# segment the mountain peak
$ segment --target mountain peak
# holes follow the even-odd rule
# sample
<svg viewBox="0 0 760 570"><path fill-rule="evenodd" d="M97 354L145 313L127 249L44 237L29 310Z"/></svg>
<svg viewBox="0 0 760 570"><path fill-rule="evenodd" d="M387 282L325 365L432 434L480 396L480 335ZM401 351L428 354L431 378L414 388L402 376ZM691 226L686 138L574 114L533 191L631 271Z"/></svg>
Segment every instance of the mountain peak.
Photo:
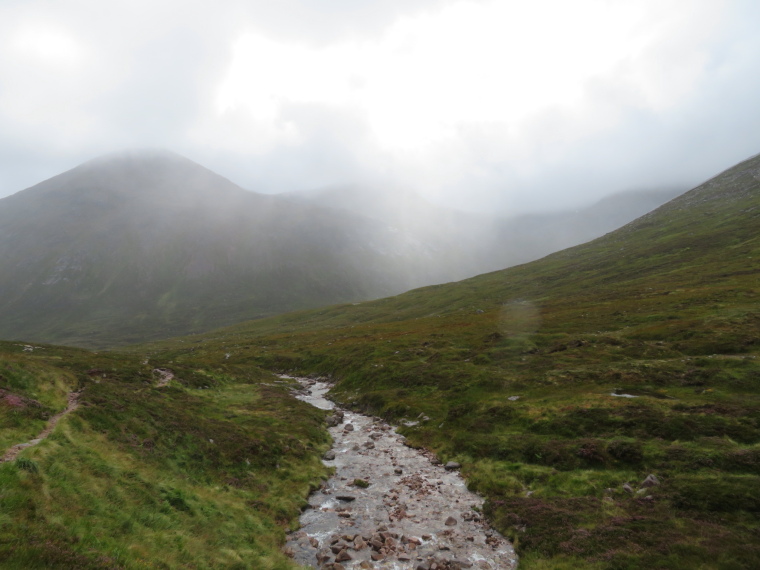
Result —
<svg viewBox="0 0 760 570"><path fill-rule="evenodd" d="M17 194L17 196L33 194L50 198L99 199L106 196L124 196L178 199L231 196L249 193L222 176L181 155L167 149L130 149L108 153L94 158Z"/></svg>

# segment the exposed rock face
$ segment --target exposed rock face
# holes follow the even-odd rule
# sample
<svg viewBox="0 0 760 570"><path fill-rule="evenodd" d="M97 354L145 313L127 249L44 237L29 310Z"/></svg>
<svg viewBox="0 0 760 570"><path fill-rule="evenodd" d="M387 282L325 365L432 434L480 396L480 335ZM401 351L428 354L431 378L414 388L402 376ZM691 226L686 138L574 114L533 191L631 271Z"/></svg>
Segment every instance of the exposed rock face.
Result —
<svg viewBox="0 0 760 570"><path fill-rule="evenodd" d="M335 476L310 498L311 509L306 510L301 518L302 529L290 535L287 547L297 563L316 568L352 570L370 568L392 568L396 570L448 570L468 568L487 570L510 570L516 567L517 558L509 542L489 527L479 512L483 500L468 491L456 470L460 467L453 461L445 466L433 465L434 455L405 446L403 437L381 420L345 411L348 430L339 425L329 428L334 442L335 457L329 463L336 468ZM297 397L324 409L331 409L332 403L322 397L330 386L318 383L310 387L310 393L299 392ZM365 481L367 486L357 485L356 481Z"/></svg>

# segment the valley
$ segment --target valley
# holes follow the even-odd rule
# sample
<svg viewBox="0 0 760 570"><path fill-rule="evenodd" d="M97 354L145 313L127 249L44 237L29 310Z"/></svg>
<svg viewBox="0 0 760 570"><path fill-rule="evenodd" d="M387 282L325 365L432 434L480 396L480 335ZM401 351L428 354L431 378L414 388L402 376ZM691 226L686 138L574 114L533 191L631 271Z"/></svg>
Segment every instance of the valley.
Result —
<svg viewBox="0 0 760 570"><path fill-rule="evenodd" d="M1 450L35 438L66 406L69 393L79 393L78 408L62 418L48 438L0 465L0 558L10 567L152 568L295 568L297 563L282 551L289 535L303 527L309 537L337 534L324 529L312 534L300 515L332 475L324 454L344 436L326 428L329 414L291 396L301 385L286 376L330 381L330 398L349 413L381 418L354 431L360 447L391 424L408 447L444 463L456 462L469 490L483 497L482 517L514 546L521 569L752 568L760 566L760 293L760 157L755 156L603 237L522 265L372 301L352 301L247 321L206 332L95 351L36 343L32 353L16 342L0 342ZM404 476L403 458L392 452ZM372 484L372 472L356 477Z"/></svg>

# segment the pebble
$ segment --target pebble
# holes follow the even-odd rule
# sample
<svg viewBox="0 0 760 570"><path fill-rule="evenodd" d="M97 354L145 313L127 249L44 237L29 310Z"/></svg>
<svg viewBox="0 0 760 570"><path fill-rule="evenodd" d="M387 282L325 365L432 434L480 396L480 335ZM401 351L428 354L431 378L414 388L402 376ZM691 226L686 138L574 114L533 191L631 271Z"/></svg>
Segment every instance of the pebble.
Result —
<svg viewBox="0 0 760 570"><path fill-rule="evenodd" d="M310 393L296 396L334 414L347 423L329 428L334 441L333 449L322 457L336 468L334 476L316 493L309 498L311 508L301 513L301 530L290 534L284 551L298 563L305 566L348 570L382 568L401 570L442 570L476 568L487 570L513 570L517 564L517 557L510 543L498 533L489 528L477 511L482 505L482 499L468 491L457 471L461 466L454 461L442 466L433 454L405 446L403 437L381 420L346 411L336 410L324 396L329 386L321 381L310 384ZM372 482L367 489L352 485L358 479Z"/></svg>

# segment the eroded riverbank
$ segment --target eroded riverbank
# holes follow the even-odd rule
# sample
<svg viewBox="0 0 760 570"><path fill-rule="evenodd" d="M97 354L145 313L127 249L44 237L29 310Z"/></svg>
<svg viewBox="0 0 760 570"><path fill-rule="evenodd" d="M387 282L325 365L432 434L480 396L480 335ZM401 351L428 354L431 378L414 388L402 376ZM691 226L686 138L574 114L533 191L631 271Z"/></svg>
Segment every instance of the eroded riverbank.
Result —
<svg viewBox="0 0 760 570"><path fill-rule="evenodd" d="M406 446L403 437L384 421L345 410L336 410L333 421L339 424L329 428L334 441L333 449L325 455L325 463L336 468L334 476L309 499L310 507L301 516L301 529L290 535L286 549L298 563L316 568L333 569L456 570L466 568L504 570L516 568L517 559L511 544L489 526L480 514L483 499L469 491L454 466L437 465L433 456ZM297 394L298 398L322 409L332 410L336 407L325 396L329 389L327 383L299 378L304 388Z"/></svg>

